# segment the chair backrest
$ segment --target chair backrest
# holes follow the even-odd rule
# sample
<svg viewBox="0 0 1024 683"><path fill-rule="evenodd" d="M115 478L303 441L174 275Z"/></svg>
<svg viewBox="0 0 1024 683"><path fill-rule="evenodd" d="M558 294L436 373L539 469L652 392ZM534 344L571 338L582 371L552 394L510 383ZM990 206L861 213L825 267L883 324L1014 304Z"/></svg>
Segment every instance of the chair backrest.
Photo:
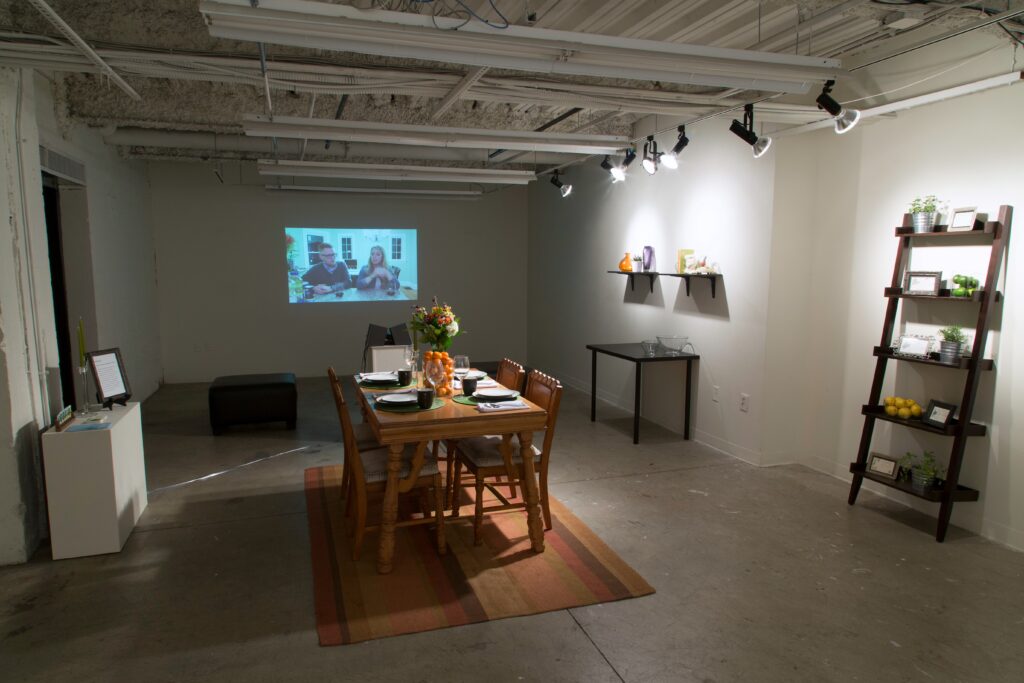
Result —
<svg viewBox="0 0 1024 683"><path fill-rule="evenodd" d="M392 343L398 345L410 345L413 343L405 322L390 327L390 334Z"/></svg>
<svg viewBox="0 0 1024 683"><path fill-rule="evenodd" d="M373 324L369 324L366 338L364 344L364 348L361 369L365 371L367 362L367 353L370 348L374 346L380 346L388 344L388 327Z"/></svg>
<svg viewBox="0 0 1024 683"><path fill-rule="evenodd" d="M355 481L360 485L365 484L365 476L354 433L351 417L348 411L340 382L333 367L329 366L327 371L338 414L340 424L342 428L345 460L351 469Z"/></svg>
<svg viewBox="0 0 1024 683"><path fill-rule="evenodd" d="M500 384L508 388L518 391L522 390L525 373L523 366L507 358L503 358L499 364L495 379Z"/></svg>
<svg viewBox="0 0 1024 683"><path fill-rule="evenodd" d="M537 370L532 370L529 375L524 394L526 399L536 404L547 411L547 417L541 458L542 468L546 468L554 435L563 387L558 380Z"/></svg>
<svg viewBox="0 0 1024 683"><path fill-rule="evenodd" d="M375 372L398 370L406 368L406 364L405 359L408 346L402 346L388 345L386 346L376 346L370 347L370 371Z"/></svg>

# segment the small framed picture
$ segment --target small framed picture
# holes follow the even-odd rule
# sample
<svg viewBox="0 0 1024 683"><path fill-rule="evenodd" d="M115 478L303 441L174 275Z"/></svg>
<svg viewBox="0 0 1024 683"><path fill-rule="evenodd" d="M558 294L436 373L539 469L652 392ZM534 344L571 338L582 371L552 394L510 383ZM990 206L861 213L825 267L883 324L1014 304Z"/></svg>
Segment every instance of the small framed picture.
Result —
<svg viewBox="0 0 1024 683"><path fill-rule="evenodd" d="M941 271L909 271L905 274L904 287L904 294L917 295L937 296L941 286Z"/></svg>
<svg viewBox="0 0 1024 683"><path fill-rule="evenodd" d="M969 231L974 230L977 213L977 207L965 207L952 210L947 230L948 232Z"/></svg>
<svg viewBox="0 0 1024 683"><path fill-rule="evenodd" d="M953 419L957 406L952 404L942 402L933 399L929 403L927 409L922 415L922 422L929 425L940 428L945 428Z"/></svg>
<svg viewBox="0 0 1024 683"><path fill-rule="evenodd" d="M894 350L895 355L907 356L917 358L928 358L934 340L932 337L920 335L902 335L899 339L898 343Z"/></svg>
<svg viewBox="0 0 1024 683"><path fill-rule="evenodd" d="M871 454L867 466L867 471L894 480L898 477L899 471L899 466L897 461L877 454Z"/></svg>

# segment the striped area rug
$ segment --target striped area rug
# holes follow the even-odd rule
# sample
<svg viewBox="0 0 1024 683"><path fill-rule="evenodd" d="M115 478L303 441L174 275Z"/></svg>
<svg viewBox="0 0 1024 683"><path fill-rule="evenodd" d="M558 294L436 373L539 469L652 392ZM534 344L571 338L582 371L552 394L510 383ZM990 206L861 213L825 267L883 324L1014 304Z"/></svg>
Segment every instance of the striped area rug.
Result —
<svg viewBox="0 0 1024 683"><path fill-rule="evenodd" d="M317 629L320 645L336 645L516 616L527 615L652 594L654 589L557 500L550 500L554 527L545 534L545 553L537 554L530 549L525 513L514 511L485 515L482 546L472 545L472 505L463 506L463 517L446 524L448 554L439 557L430 524L397 529L394 571L384 576L376 572L377 533L367 533L359 562L352 561L350 537L344 532L340 494L341 466L306 469L305 486L311 544Z"/></svg>

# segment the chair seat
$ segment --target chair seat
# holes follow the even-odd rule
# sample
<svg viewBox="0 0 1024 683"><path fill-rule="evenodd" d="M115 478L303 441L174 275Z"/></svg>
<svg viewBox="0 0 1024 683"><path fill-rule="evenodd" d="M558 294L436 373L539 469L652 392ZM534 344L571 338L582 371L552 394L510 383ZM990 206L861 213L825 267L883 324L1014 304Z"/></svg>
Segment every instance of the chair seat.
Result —
<svg viewBox="0 0 1024 683"><path fill-rule="evenodd" d="M388 447L381 447L365 451L359 451L365 473L365 477L367 484L387 481L387 464L389 452ZM415 453L415 443L406 446L402 456L402 464L398 474L400 478L408 477L410 470L410 462ZM432 476L439 473L436 461L425 452L424 461L418 476Z"/></svg>
<svg viewBox="0 0 1024 683"><path fill-rule="evenodd" d="M382 447L374 434L371 426L367 423L353 424L353 430L357 447L361 451Z"/></svg>
<svg viewBox="0 0 1024 683"><path fill-rule="evenodd" d="M459 440L458 447L464 461L479 469L494 467L504 467L504 462L500 449L503 438L499 435L486 435ZM513 438L512 449L512 464L517 465L523 464L520 454L518 445ZM531 445L535 464L540 462L541 451L535 445Z"/></svg>

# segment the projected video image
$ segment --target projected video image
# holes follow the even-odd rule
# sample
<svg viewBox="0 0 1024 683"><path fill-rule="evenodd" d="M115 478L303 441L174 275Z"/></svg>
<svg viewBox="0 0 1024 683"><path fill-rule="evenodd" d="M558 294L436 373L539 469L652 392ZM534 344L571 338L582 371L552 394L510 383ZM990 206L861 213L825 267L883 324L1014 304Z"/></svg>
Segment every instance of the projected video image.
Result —
<svg viewBox="0 0 1024 683"><path fill-rule="evenodd" d="M319 228L285 227L285 234L288 268L289 303L335 303L390 300L415 300L417 296L417 238L415 229L365 228Z"/></svg>

